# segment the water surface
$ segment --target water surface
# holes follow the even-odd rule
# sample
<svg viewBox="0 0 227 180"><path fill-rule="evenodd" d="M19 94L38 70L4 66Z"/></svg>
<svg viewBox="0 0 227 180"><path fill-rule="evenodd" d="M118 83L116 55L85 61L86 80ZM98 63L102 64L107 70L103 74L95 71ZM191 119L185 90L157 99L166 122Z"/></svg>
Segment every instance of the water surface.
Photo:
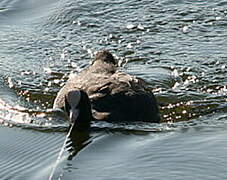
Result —
<svg viewBox="0 0 227 180"><path fill-rule="evenodd" d="M105 1L39 0L2 0L0 4L0 115L1 170L0 175L2 180L13 179L48 179L50 175L67 134L68 126L64 117L51 113L48 109L52 107L54 98L69 76L80 71L88 66L95 52L104 48L110 50L119 62L120 69L125 72L142 78L149 82L160 104L160 109L162 116L162 124L136 123L129 124L93 123L90 135L81 136L74 155L66 148L56 171L55 178L62 179L156 179L226 179L226 140L227 82L226 77L227 45L227 1L208 0L204 1L196 0L176 1L172 0L150 1L123 0Z"/></svg>

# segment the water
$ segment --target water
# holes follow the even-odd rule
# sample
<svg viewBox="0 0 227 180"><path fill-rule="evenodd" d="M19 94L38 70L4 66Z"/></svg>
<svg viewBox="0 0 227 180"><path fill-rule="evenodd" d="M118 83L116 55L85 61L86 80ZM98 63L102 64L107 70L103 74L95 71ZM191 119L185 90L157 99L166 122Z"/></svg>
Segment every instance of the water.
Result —
<svg viewBox="0 0 227 180"><path fill-rule="evenodd" d="M162 124L137 123L127 124L93 123L90 134L80 135L67 146L56 171L55 177L66 180L75 179L163 179L226 179L227 144L226 140L227 106L227 94L226 65L227 55L227 2L223 0L219 1L211 0L202 1L198 0L176 1L172 0L151 1L119 0L97 1L47 0L1 0L0 5L0 128L0 141L1 145L0 154L0 179L6 180L29 179L48 179L64 142L69 126L64 122L65 118L50 111L56 94L70 75L79 72L89 64L96 50L105 48L110 50L118 60L122 71L138 76L149 82L160 104L160 109L162 116Z"/></svg>

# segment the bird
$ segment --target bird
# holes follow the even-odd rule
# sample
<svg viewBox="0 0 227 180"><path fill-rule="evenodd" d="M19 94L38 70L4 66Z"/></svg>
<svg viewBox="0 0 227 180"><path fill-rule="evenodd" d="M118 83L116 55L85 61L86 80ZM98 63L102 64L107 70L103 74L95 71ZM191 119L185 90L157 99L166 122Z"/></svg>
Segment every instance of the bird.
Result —
<svg viewBox="0 0 227 180"><path fill-rule="evenodd" d="M78 74L76 74L67 80L65 84L57 94L53 105L53 109L61 109L68 115L70 124L72 124L77 129L87 129L90 127L91 121L124 122L138 121L156 123L160 123L160 117L158 103L147 82L141 78L120 71L115 58L109 51L104 49L98 52L90 65Z"/></svg>

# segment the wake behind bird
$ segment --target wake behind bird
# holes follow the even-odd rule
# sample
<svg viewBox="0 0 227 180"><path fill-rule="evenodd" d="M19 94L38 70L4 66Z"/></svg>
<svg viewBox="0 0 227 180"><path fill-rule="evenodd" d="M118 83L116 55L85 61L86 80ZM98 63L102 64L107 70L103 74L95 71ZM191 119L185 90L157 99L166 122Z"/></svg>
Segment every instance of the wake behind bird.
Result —
<svg viewBox="0 0 227 180"><path fill-rule="evenodd" d="M58 179L63 175L61 172L60 163L67 158L66 154L64 157L63 154L64 156L64 151L66 147L68 141L73 128L73 125L72 127L71 125L68 133L63 144L59 153L56 161L51 172L50 177L49 175L49 180Z"/></svg>

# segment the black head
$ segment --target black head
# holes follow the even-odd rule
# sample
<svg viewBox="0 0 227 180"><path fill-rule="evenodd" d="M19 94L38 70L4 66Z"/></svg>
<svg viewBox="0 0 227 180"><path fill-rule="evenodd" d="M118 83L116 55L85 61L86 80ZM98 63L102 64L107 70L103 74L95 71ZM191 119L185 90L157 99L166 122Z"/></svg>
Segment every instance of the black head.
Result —
<svg viewBox="0 0 227 180"><path fill-rule="evenodd" d="M95 57L94 62L98 60L108 63L112 63L112 64L116 65L117 63L113 56L109 51L105 50L102 50L98 52Z"/></svg>
<svg viewBox="0 0 227 180"><path fill-rule="evenodd" d="M92 117L91 106L89 98L86 92L85 92L81 90L70 90L65 97L65 110L67 113L69 117L70 124L75 127L72 128L74 129L81 130L87 130L89 129Z"/></svg>

